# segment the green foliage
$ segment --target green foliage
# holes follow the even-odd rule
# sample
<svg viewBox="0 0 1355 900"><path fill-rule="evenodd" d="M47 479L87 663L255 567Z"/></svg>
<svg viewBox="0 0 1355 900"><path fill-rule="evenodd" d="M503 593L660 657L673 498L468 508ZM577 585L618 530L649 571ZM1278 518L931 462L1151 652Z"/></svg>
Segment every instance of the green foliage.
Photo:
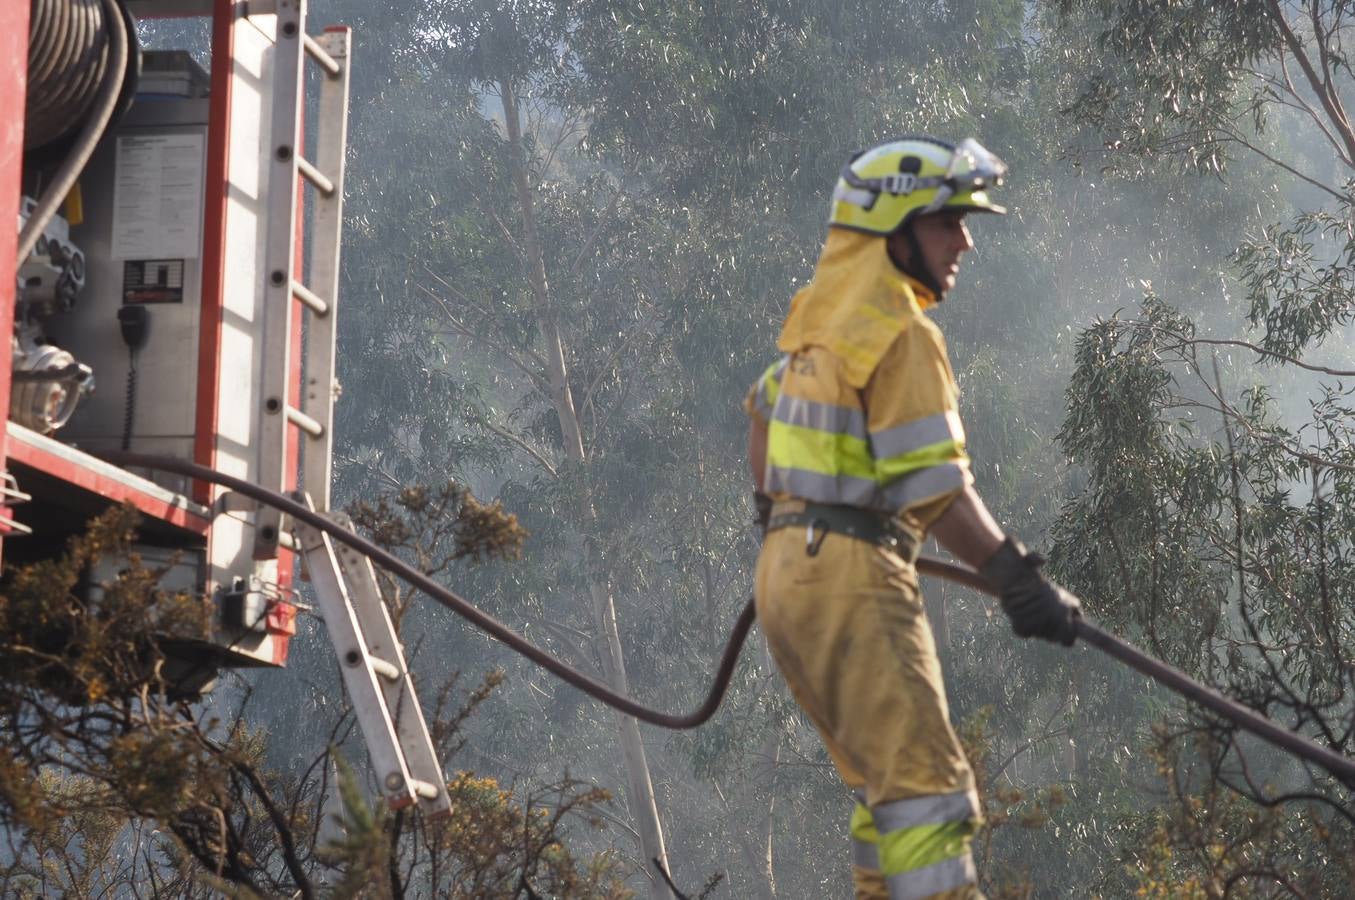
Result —
<svg viewBox="0 0 1355 900"><path fill-rule="evenodd" d="M560 51L568 32L568 4L554 0L531 0L509 4L488 0L471 0L467 2L445 2L429 4L425 12L428 21L437 25L427 36L430 41L442 45L449 65L461 67L475 84L493 84L504 79L513 82L537 77L541 73L561 65Z"/></svg>
<svg viewBox="0 0 1355 900"><path fill-rule="evenodd" d="M64 556L8 572L0 602L0 678L11 688L0 692L0 707L11 712L30 698L33 691L46 690L73 704L98 702L107 694L127 696L165 688L157 663L163 657L158 645L169 640L202 640L210 633L210 611L200 599L161 591L156 585L164 572L144 567L130 548L138 513L124 506L95 519L86 535L73 539ZM90 569L105 558L129 562L111 583L90 589L86 582Z"/></svg>
<svg viewBox="0 0 1355 900"><path fill-rule="evenodd" d="M1349 753L1352 692L1349 634L1355 625L1350 559L1350 389L1340 379L1355 374L1311 359L1324 342L1342 342L1355 310L1348 188L1355 138L1342 106L1351 75L1340 44L1351 23L1346 3L1183 3L1063 2L1055 29L1072 47L1071 110L1103 145L1110 171L1159 177L1164 167L1219 174L1249 160L1301 205L1274 222L1257 207L1260 228L1234 242L1220 277L1223 299L1238 286L1255 339L1219 338L1239 325L1225 310L1191 309L1179 282L1157 280L1179 299L1168 305L1147 285L1137 318L1105 317L1079 335L1060 443L1075 467L1079 485L1055 524L1055 567L1102 618L1201 679L1339 752ZM1135 688L1127 694L1148 719L1165 719L1153 742L1157 772L1169 785L1162 804L1149 816L1121 815L1133 862L1120 883L1108 874L1102 884L1148 896L1318 896L1345 890L1344 855L1332 848L1355 820L1347 791L1240 737L1231 726L1163 703Z"/></svg>
<svg viewBox="0 0 1355 900"><path fill-rule="evenodd" d="M1227 144L1243 140L1238 124L1250 115L1255 131L1262 129L1274 90L1262 71L1284 48L1274 4L1259 1L1216 3L1205 0L1171 0L1167 2L1120 2L1116 0L1060 0L1065 37L1076 33L1069 20L1095 22L1094 54L1088 57L1088 68L1080 74L1081 91L1069 111L1104 136L1115 150L1137 155L1171 154L1196 170L1218 173L1227 165Z"/></svg>
<svg viewBox="0 0 1355 900"><path fill-rule="evenodd" d="M1355 589L1349 505L1354 470L1348 443L1325 438L1349 433L1348 390L1330 389L1298 431L1281 424L1273 399L1259 386L1232 399L1191 323L1149 292L1138 320L1113 319L1100 322L1080 336L1061 445L1086 475L1086 488L1067 504L1055 529L1054 561L1062 578L1092 602L1097 615L1116 629L1144 636L1155 654L1343 754L1351 751L1346 723L1353 709L1351 644L1341 636L1355 632ZM1194 764L1162 816L1183 818L1174 832L1155 825L1144 856L1144 890L1156 897L1170 872L1202 896L1217 896L1226 880L1218 867L1247 868L1246 854L1225 859L1211 849L1232 827L1237 846L1278 837L1239 836L1264 826L1287 840L1285 877L1318 882L1337 861L1320 837L1349 828L1355 816L1346 793L1326 778L1297 772L1294 764L1241 743L1231 726L1177 712L1172 739L1193 733L1209 738L1206 762ZM1164 739L1164 774L1178 775L1181 751Z"/></svg>
<svg viewBox="0 0 1355 900"><path fill-rule="evenodd" d="M1242 243L1232 257L1250 302L1249 322L1263 331L1262 346L1273 353L1292 358L1332 337L1341 335L1341 329L1355 321L1355 232L1351 228L1355 182L1349 182L1335 209L1321 209L1300 215L1289 223L1265 226L1257 236Z"/></svg>

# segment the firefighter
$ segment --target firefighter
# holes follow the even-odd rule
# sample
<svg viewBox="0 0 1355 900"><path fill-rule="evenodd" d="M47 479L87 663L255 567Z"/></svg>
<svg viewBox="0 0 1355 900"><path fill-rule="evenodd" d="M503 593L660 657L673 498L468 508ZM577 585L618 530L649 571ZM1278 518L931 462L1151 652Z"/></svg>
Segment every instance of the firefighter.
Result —
<svg viewBox="0 0 1355 900"><path fill-rule="evenodd" d="M972 138L956 145L921 135L894 141L853 157L843 170L833 195L829 231L811 283L795 295L777 345L784 354L752 387L746 405L752 420L750 456L766 529L756 575L756 610L774 659L857 801L851 820L854 881L858 898L979 897L969 841L981 818L972 771L951 726L939 663L913 565L927 533L996 586L1016 634L1072 644L1080 602L1040 574L1040 559L1001 530L974 489L957 405L958 391L940 330L925 313L954 286L962 255L974 246L964 218L968 212L1006 213L987 193L1001 182L1007 167Z"/></svg>

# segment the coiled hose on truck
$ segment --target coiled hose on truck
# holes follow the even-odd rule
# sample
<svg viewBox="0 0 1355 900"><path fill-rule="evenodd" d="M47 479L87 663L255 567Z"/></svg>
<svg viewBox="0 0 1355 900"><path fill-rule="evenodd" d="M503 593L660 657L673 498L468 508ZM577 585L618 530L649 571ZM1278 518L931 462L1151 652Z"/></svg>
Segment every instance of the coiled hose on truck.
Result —
<svg viewBox="0 0 1355 900"><path fill-rule="evenodd" d="M56 145L79 126L79 131L44 188L36 206L19 233L17 259L22 266L50 220L75 185L124 97L123 87L135 79L137 42L118 0L32 0L25 128L25 150L32 151Z"/></svg>
<svg viewBox="0 0 1355 900"><path fill-rule="evenodd" d="M643 721L669 729L690 729L708 721L718 708L728 688L739 654L756 617L751 598L737 619L719 661L714 680L704 701L690 714L670 714L651 709L558 660L504 624L387 551L292 498L197 464L175 458L109 451L101 456L113 465L163 471L226 487L329 534L334 540L356 550L531 661L584 692L622 712ZM1324 769L1355 791L1355 762L1280 725L1103 630L1084 618L1078 621L1078 638L1111 657L1294 756ZM995 592L981 576L970 569L923 556L916 563L919 573L940 577L991 595Z"/></svg>

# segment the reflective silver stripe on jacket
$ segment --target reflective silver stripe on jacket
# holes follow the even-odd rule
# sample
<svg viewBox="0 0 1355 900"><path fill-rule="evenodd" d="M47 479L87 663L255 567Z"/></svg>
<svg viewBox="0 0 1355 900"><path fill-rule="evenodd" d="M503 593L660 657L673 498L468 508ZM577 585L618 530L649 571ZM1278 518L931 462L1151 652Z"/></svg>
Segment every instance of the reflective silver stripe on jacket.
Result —
<svg viewBox="0 0 1355 900"><path fill-rule="evenodd" d="M903 455L925 447L948 441L962 442L964 438L963 427L957 411L947 411L869 434L875 459L885 459Z"/></svg>
<svg viewBox="0 0 1355 900"><path fill-rule="evenodd" d="M865 413L860 408L848 407L808 400L783 394L778 398L773 415L775 421L792 426L802 427L835 434L844 434L864 441L868 439Z"/></svg>
<svg viewBox="0 0 1355 900"><path fill-rule="evenodd" d="M871 812L878 831L882 834L922 825L936 825L979 818L979 805L976 791L972 789L948 794L912 798L885 803L872 808Z"/></svg>
<svg viewBox="0 0 1355 900"><path fill-rule="evenodd" d="M874 480L842 475L827 475L796 468L769 466L767 475L766 488L769 493L783 492L793 496L816 502L872 507L878 486Z"/></svg>
<svg viewBox="0 0 1355 900"><path fill-rule="evenodd" d="M962 855L921 868L889 876L885 879L891 900L918 900L977 881L977 875L971 854L967 851Z"/></svg>
<svg viewBox="0 0 1355 900"><path fill-rule="evenodd" d="M883 506L896 510L905 508L923 500L963 488L972 481L967 463L950 462L923 469L885 485L882 491Z"/></svg>

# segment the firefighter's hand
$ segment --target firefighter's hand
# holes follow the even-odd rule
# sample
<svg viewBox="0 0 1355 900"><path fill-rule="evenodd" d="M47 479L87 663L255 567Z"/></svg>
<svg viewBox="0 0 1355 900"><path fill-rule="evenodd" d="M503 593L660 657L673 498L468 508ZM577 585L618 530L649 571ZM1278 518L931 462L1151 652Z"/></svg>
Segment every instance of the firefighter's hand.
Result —
<svg viewBox="0 0 1355 900"><path fill-rule="evenodd" d="M1044 576L1039 570L1044 560L1036 554L1028 552L1022 544L1009 537L982 566L980 572L998 592L1002 608L1011 620L1014 633L1020 637L1037 637L1071 646L1077 635L1077 621L1081 616L1081 604L1077 598Z"/></svg>

